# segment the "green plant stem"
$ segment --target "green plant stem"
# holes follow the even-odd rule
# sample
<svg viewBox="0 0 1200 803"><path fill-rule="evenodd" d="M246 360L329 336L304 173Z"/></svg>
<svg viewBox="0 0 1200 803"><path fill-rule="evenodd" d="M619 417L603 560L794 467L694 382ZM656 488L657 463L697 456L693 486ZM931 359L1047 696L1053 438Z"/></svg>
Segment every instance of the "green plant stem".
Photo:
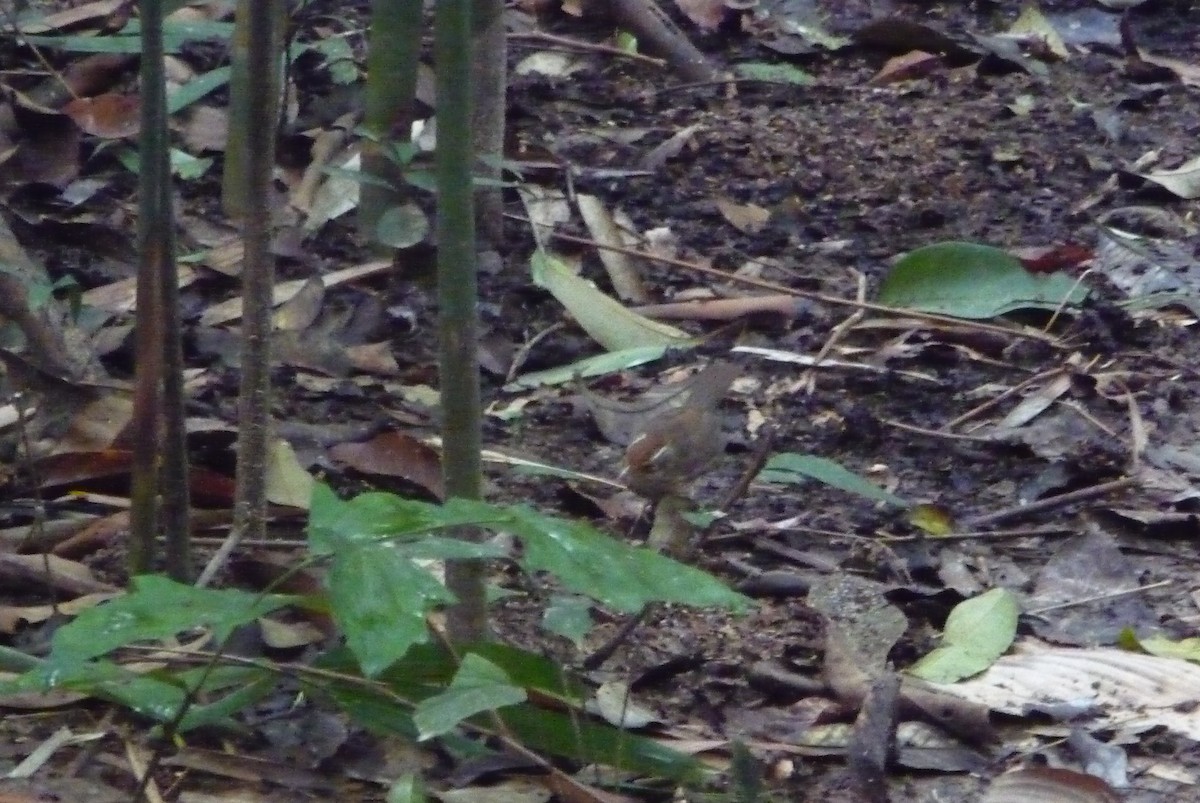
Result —
<svg viewBox="0 0 1200 803"><path fill-rule="evenodd" d="M139 5L142 43L141 73L142 89L140 148L138 242L139 260L136 299L135 355L136 363L133 414L133 456L131 502L131 533L128 560L130 575L148 571L153 560L158 525L160 430L166 330L163 285L169 273L168 264L173 264L173 217L171 213L163 60L163 10L161 0L142 0Z"/></svg>
<svg viewBox="0 0 1200 803"><path fill-rule="evenodd" d="M253 4L246 21L250 46L247 62L250 75L257 77L245 87L250 112L243 156L246 166L244 195L246 202L243 229L244 252L242 341L235 521L226 555L241 538L265 538L266 524L266 480L271 401L270 370L271 305L274 282L274 261L269 249L271 232L270 199L275 150L274 143L279 97L280 41L279 21L282 17L282 0L262 0Z"/></svg>
<svg viewBox="0 0 1200 803"><path fill-rule="evenodd" d="M248 199L245 195L247 184L245 174L247 167L247 135L250 129L249 116L250 36L248 26L248 18L254 4L252 0L238 0L235 15L235 25L229 46L230 60L228 131L223 167L222 192L222 205L226 214L233 218L240 218L245 215Z"/></svg>
<svg viewBox="0 0 1200 803"><path fill-rule="evenodd" d="M435 31L439 133L436 154L436 173L438 192L438 281L440 344L440 389L442 404L443 470L447 497L479 498L481 483L481 419L477 340L477 282L472 170L473 165L472 118L471 0L443 0L437 4ZM458 600L448 613L447 627L450 640L459 644L480 642L487 636L483 562L479 560L449 561L445 583ZM464 530L459 537L479 538L479 530Z"/></svg>
<svg viewBox="0 0 1200 803"><path fill-rule="evenodd" d="M499 247L503 238L503 198L498 182L501 177L501 162L503 158L506 116L507 64L507 34L504 12L504 0L474 0L472 23L475 33L472 49L473 93L474 104L472 118L473 141L478 158L475 163L477 175L492 180L492 185L480 187L476 192L476 220L480 233L493 248Z"/></svg>
<svg viewBox="0 0 1200 803"><path fill-rule="evenodd" d="M368 182L361 185L358 218L360 235L368 242L375 242L378 222L387 207L401 203L407 192L402 168L383 152L394 142L408 142L412 120L421 42L422 4L413 0L372 0L367 82L365 92L364 126L369 136L362 142L362 165L365 174L385 179L393 186L387 187Z"/></svg>

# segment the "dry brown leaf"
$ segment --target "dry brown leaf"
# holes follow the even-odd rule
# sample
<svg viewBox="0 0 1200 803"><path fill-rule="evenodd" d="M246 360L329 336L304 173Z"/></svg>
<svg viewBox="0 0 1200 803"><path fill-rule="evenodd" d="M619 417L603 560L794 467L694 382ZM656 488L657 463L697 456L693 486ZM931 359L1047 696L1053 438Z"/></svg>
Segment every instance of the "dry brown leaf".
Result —
<svg viewBox="0 0 1200 803"><path fill-rule="evenodd" d="M423 488L439 499L444 497L440 457L438 452L415 438L399 432L386 432L370 440L354 443L344 443L333 446L329 451L334 459L362 473L403 478Z"/></svg>

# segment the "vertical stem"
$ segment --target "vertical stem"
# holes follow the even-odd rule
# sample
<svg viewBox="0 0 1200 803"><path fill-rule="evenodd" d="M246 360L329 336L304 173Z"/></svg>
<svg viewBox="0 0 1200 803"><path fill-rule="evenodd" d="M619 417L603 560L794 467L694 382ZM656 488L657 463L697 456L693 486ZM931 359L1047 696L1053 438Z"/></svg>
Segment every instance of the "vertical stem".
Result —
<svg viewBox="0 0 1200 803"><path fill-rule="evenodd" d="M274 145L279 97L279 23L282 13L281 0L264 0L252 3L247 18L247 34L250 46L247 56L247 73L257 77L245 87L250 116L243 156L246 173L243 237L245 246L243 277L243 305L237 484L234 530L238 537L260 539L265 536L267 451L269 446L271 397L270 370L271 303L274 281L274 261L269 249L271 230L269 201L274 162Z"/></svg>
<svg viewBox="0 0 1200 803"><path fill-rule="evenodd" d="M442 430L446 495L452 497L479 498L481 482L481 427L477 337L477 282L472 170L474 164L472 135L471 0L441 0L436 7L435 40L439 129L436 157L438 197L438 280L440 343L440 389L443 418ZM477 642L487 636L483 562L476 560L450 561L446 573L447 585L459 601L449 611L447 623L449 637L456 643ZM479 537L477 532L463 532L461 538Z"/></svg>
<svg viewBox="0 0 1200 803"><path fill-rule="evenodd" d="M131 534L128 562L131 575L148 571L153 561L158 525L159 449L164 343L163 283L166 263L173 260L173 220L170 213L169 165L166 125L165 81L163 73L162 0L141 0L139 7L142 40L141 73L142 88L139 183L138 247L139 259L136 297L135 370Z"/></svg>
<svg viewBox="0 0 1200 803"><path fill-rule="evenodd" d="M377 242L377 223L388 207L399 203L410 194L401 167L382 152L396 142L409 142L421 44L423 5L419 0L372 0L368 68L364 104L364 126L369 136L362 141L362 165L364 174L387 180L392 186L384 187L368 181L361 184L358 222L360 237L369 242Z"/></svg>

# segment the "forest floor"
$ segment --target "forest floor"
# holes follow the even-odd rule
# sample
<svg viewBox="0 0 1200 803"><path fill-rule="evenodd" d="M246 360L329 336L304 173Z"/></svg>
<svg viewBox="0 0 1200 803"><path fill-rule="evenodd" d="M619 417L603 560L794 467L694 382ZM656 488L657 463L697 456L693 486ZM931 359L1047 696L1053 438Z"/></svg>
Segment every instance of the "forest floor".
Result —
<svg viewBox="0 0 1200 803"><path fill-rule="evenodd" d="M1196 295L1198 169L1144 179L1194 160L1200 138L1200 14L1190 3L1150 2L1123 15L1079 2L1046 3L1040 10L1067 38L1065 59L1004 36L1020 12L1017 3L824 3L824 25L846 43L826 48L786 31L801 4L769 3L706 30L680 16L684 30L717 65L787 61L808 74L807 83L696 84L639 59L590 47L557 49L535 72L526 58L548 47L535 30L593 45L612 42L611 22L570 16L550 2L539 17L513 10L508 158L525 163L522 180L542 193L590 194L626 228L628 247L670 257L635 261L650 304L763 295L744 280L767 282L795 293L793 302L725 321L703 304L668 323L710 340L592 384L595 393L631 397L719 356L742 370L720 407L727 449L691 491L699 509L717 509L757 458L785 453L826 458L919 508L904 508L815 481L749 485L692 544L690 559L757 599L746 618L680 607L655 608L590 678L625 681L677 743L744 740L789 800L861 799L844 790L845 742L819 728L853 722L857 705L839 691L828 633L859 633L828 607L844 590L830 578L853 577L908 624L875 659L903 669L935 647L951 607L990 588L1009 588L1042 614L1023 620L1020 639L1081 650L1117 644L1123 631L1178 639L1197 635L1196 586L1200 367L1194 304L1128 305L1115 230L1141 235L1133 251L1152 251L1175 279L1162 289ZM437 432L428 387L436 383L437 330L426 243L401 253L397 270L377 271L324 293L302 326L280 341L276 415L303 464L344 490L377 488L435 497L423 458L382 437L398 432L417 441ZM521 376L568 365L602 350L528 274L536 240L518 192L506 190L505 243L481 274L486 448L576 472L616 481L623 449L602 435L574 384L522 386ZM1125 800L1189 799L1200 770L1192 732L1163 723L1123 730L1118 720L1010 717L989 735L902 748L886 785L894 801L976 800L1001 771L1035 761L1077 768L1098 760L1082 743L1114 747L1127 762ZM134 180L86 137L76 174L62 184L8 175L1 208L25 250L91 291L132 277ZM1032 271L1061 270L1090 290L1088 302L1061 315L1040 309L959 325L864 309L897 257L947 240L987 244L1019 256ZM188 365L197 371L189 404L195 461L227 480L236 410L237 332L207 312L236 293L236 280L201 261L184 290ZM488 462L488 496L586 518L620 538L645 539L649 520L635 498L608 483L516 472L502 462ZM281 174L297 180L311 161L312 142L360 106L361 83L339 84L325 60L297 61L295 107L280 149ZM295 210L276 240L280 280L307 280L371 260L347 214L309 232ZM500 604L496 634L574 665L620 630L624 618L603 613L580 649L540 627L545 591L515 572L494 579L523 593ZM219 211L219 168L180 185L181 251L205 252L232 230ZM321 728L329 753L305 752L279 734L258 737L255 755L328 772L356 748L350 733L322 718L294 728ZM555 246L605 292L613 291L587 228L573 209ZM300 39L361 30L361 8L316 1L300 22ZM122 584L123 546L109 539L72 553L105 581ZM127 329L96 354L110 375L129 378L133 359ZM42 492L122 493L111 472L89 485L75 475L41 483ZM5 517L11 532L29 528L27 494L14 480ZM195 111L177 133L189 154L212 158ZM27 742L45 738L46 722L29 717L4 727ZM90 177L101 184L83 204L65 204L62 190ZM303 786L236 799L281 800L322 793ZM211 69L220 53L185 48L182 60ZM61 719L85 729L100 713L77 706ZM4 600L10 607L44 601L44 590L26 589ZM228 486L214 479L206 491L220 501ZM898 73L889 59L908 54L913 62ZM229 779L207 785L214 795L232 790ZM1149 587L1099 604L1092 597Z"/></svg>

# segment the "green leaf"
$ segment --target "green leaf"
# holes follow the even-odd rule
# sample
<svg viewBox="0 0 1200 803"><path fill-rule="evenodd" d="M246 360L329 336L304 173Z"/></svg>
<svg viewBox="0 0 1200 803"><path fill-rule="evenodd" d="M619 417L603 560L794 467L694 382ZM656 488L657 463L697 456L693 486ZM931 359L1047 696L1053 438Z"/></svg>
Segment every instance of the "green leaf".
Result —
<svg viewBox="0 0 1200 803"><path fill-rule="evenodd" d="M590 282L574 274L566 264L552 254L540 249L531 256L531 272L534 283L550 292L567 310L590 336L608 351L618 351L641 347L687 346L695 342L688 334L676 328L655 321L628 310L617 301L601 292Z"/></svg>
<svg viewBox="0 0 1200 803"><path fill-rule="evenodd" d="M405 167L413 161L420 151L419 147L415 143L407 141L388 141L383 144L383 153L389 160L401 167Z"/></svg>
<svg viewBox="0 0 1200 803"><path fill-rule="evenodd" d="M651 740L601 724L525 704L515 704L496 712L526 747L586 763L595 763L677 780L699 781L704 772L699 762ZM443 693L457 671L453 656L439 644L419 644L375 679L385 690L332 680L309 689L312 694L330 694L341 708L361 724L374 729L414 738L417 730L400 700L418 702ZM559 698L576 708L587 697L587 688L550 659L505 644L487 643L463 648L465 655L473 655L500 669L507 681L496 679L505 686L538 691L543 695ZM319 657L317 666L334 677L354 672L354 658L343 648ZM443 738L453 740L453 733Z"/></svg>
<svg viewBox="0 0 1200 803"><path fill-rule="evenodd" d="M141 53L141 43L139 38L126 36L48 36L37 35L20 37L27 44L53 49L61 49L69 52L88 53L131 54ZM166 53L178 52L181 44L177 43L173 49L164 40L164 49Z"/></svg>
<svg viewBox="0 0 1200 803"><path fill-rule="evenodd" d="M399 249L408 248L421 242L428 235L430 228L429 219L416 203L409 202L387 208L379 218L376 228L376 239L384 245Z"/></svg>
<svg viewBox="0 0 1200 803"><path fill-rule="evenodd" d="M1020 605L1016 595L1004 589L993 589L979 596L963 601L952 610L945 624L942 645L923 658L908 670L910 674L932 682L951 683L979 673L987 668L1010 647L1015 636L1020 612Z"/></svg>
<svg viewBox="0 0 1200 803"><path fill-rule="evenodd" d="M192 704L179 722L177 732L182 733L201 727L228 724L237 713L248 708L274 692L278 684L278 674L259 668L233 667L218 667L205 682L205 689L210 689L221 676L216 674L220 669L239 670L236 674L237 682L229 693L203 704ZM204 670L192 670L199 677Z"/></svg>
<svg viewBox="0 0 1200 803"><path fill-rule="evenodd" d="M231 40L235 30L235 23L198 19L171 19L163 21L163 36L182 42L210 40ZM140 38L140 20L134 18L124 26L118 35Z"/></svg>
<svg viewBox="0 0 1200 803"><path fill-rule="evenodd" d="M927 246L909 253L895 264L884 279L879 292L879 302L887 305L971 319L990 318L1020 309L1057 309L1064 304L1069 306L1081 304L1088 296L1088 289L1063 273L1043 275L1029 273L1017 258L1000 249L968 242L946 242Z"/></svg>
<svg viewBox="0 0 1200 803"><path fill-rule="evenodd" d="M353 553L357 562L365 559L355 550L369 546L384 550L373 555L382 562L366 570L382 571L385 564L398 572L400 562L410 566L403 542L392 545L378 543L380 537L406 538L440 528L474 526L511 531L523 541L522 563L530 570L553 572L570 591L586 595L623 610L636 611L649 601L665 601L704 606L712 605L744 610L750 601L702 571L676 562L652 550L636 548L608 536L582 522L542 515L524 506L498 506L473 500L451 499L439 506L380 493L367 493L348 501L341 501L327 487L319 485L314 489L309 526L310 549L316 554L335 553L335 567ZM346 572L348 602L365 595L361 587L355 588L352 573ZM401 593L381 588L376 595ZM415 581L411 579L391 581L402 585ZM426 606L418 605L422 616Z"/></svg>
<svg viewBox="0 0 1200 803"><path fill-rule="evenodd" d="M435 174L432 170L419 169L417 170L408 170L404 172L404 180L410 185L418 189L435 194L437 187L437 182Z"/></svg>
<svg viewBox="0 0 1200 803"><path fill-rule="evenodd" d="M526 701L526 690L513 685L503 669L477 655L469 654L463 660L461 667L444 693L423 700L416 708L413 719L418 728L420 739L426 739L448 732L473 715Z"/></svg>
<svg viewBox="0 0 1200 803"><path fill-rule="evenodd" d="M734 71L739 77L768 82L801 85L811 84L815 80L812 75L789 64L776 64L760 62L735 64Z"/></svg>
<svg viewBox="0 0 1200 803"><path fill-rule="evenodd" d="M22 36L21 39L29 44L75 52L127 54L141 53L140 25L135 19L114 35L98 36ZM168 53L178 53L187 42L217 39L229 40L234 27L232 23L208 21L182 21L168 20L163 27L164 50Z"/></svg>
<svg viewBox="0 0 1200 803"><path fill-rule="evenodd" d="M1192 637L1176 640L1169 639L1160 635L1152 635L1139 640L1135 639L1138 646L1147 653L1157 656L1179 658L1193 662L1200 662L1200 638Z"/></svg>
<svg viewBox="0 0 1200 803"><path fill-rule="evenodd" d="M53 289L51 285L43 283L35 283L27 288L27 302L30 310L36 311L46 306L53 296Z"/></svg>
<svg viewBox="0 0 1200 803"><path fill-rule="evenodd" d="M875 484L835 462L826 458L795 453L782 453L774 456L769 460L758 478L763 481L781 484L798 484L807 479L813 479L833 487L876 501L902 508L911 507L909 502L880 488Z"/></svg>
<svg viewBox="0 0 1200 803"><path fill-rule="evenodd" d="M390 540L389 544L399 553L413 560L445 560L503 558L508 556L509 552L501 546L493 543L467 541L462 539L426 535L411 541Z"/></svg>
<svg viewBox="0 0 1200 803"><path fill-rule="evenodd" d="M542 626L549 632L567 638L578 648L582 646L584 639L594 624L591 613L592 600L576 595L553 595L543 615Z"/></svg>
<svg viewBox="0 0 1200 803"><path fill-rule="evenodd" d="M545 695L558 697L581 705L590 693L590 689L577 678L570 674L558 663L542 655L492 641L470 646L470 652L477 654L503 669L512 682L526 689L535 689Z"/></svg>
<svg viewBox="0 0 1200 803"><path fill-rule="evenodd" d="M437 605L452 602L455 598L429 571L420 567L386 543L348 543L335 553L329 576L331 606L334 617L344 633L348 645L358 659L363 673L370 677L376 675L403 656L413 644L428 639L425 615Z"/></svg>
<svg viewBox="0 0 1200 803"><path fill-rule="evenodd" d="M483 524L503 518L503 513L491 507L465 509L405 499L390 493L365 493L347 501L340 500L328 486L316 482L311 502L308 530L310 550L317 555L330 554L342 543L356 541L375 541L383 537L414 536L438 529L467 525Z"/></svg>
<svg viewBox="0 0 1200 803"><path fill-rule="evenodd" d="M168 114L174 114L229 83L231 68L227 66L215 69L197 76L168 95Z"/></svg>
<svg viewBox="0 0 1200 803"><path fill-rule="evenodd" d="M216 642L223 641L234 628L251 622L271 611L292 603L295 598L281 595L260 595L229 589L216 590L199 588L178 583L161 576L146 575L132 578L130 593L85 611L55 633L52 643L51 660L60 665L94 658L131 643L172 638L182 632L203 626L212 628Z"/></svg>
<svg viewBox="0 0 1200 803"><path fill-rule="evenodd" d="M386 794L385 803L426 803L428 797L425 790L425 786L421 778L413 773L406 773L393 783Z"/></svg>
<svg viewBox="0 0 1200 803"><path fill-rule="evenodd" d="M512 515L507 527L522 541L524 548L520 563L529 571L546 571L551 573L570 591L588 596L608 606L635 613L651 601L673 602L690 605L723 607L741 612L748 609L752 602L707 573L675 561L650 549L635 547L607 536L585 523L543 515L522 505L509 508Z"/></svg>
<svg viewBox="0 0 1200 803"><path fill-rule="evenodd" d="M13 679L0 682L0 695L43 692L49 689L63 689L115 702L138 714L162 723L174 721L181 706L188 702L188 689L200 682L204 684L200 695L212 701L201 705L193 702L179 724L179 733L199 727L227 722L232 715L266 696L277 684L277 674L255 667L218 667L210 671L195 669L173 675L163 669L141 675L108 661L69 661L47 660L42 666ZM231 690L222 696L218 693Z"/></svg>
<svg viewBox="0 0 1200 803"><path fill-rule="evenodd" d="M654 777L670 779L685 783L699 784L706 772L698 760L671 749L655 740L610 726L524 704L502 710L497 714L525 747L587 764L603 765Z"/></svg>
<svg viewBox="0 0 1200 803"><path fill-rule="evenodd" d="M363 172L357 168L353 169L333 166L322 167L321 172L331 177L338 178L361 184L366 184L394 190L394 184L381 177Z"/></svg>
<svg viewBox="0 0 1200 803"><path fill-rule="evenodd" d="M173 173L185 181L192 180L202 177L213 163L213 159L196 157L176 149L170 149L170 165Z"/></svg>
<svg viewBox="0 0 1200 803"><path fill-rule="evenodd" d="M324 57L324 65L329 71L332 81L336 84L344 86L354 83L359 78L359 72L353 56L353 51L346 39L342 37L333 36L311 43L310 49L321 53Z"/></svg>
<svg viewBox="0 0 1200 803"><path fill-rule="evenodd" d="M307 685L306 689L309 695L316 697L327 695L338 708L358 724L378 733L400 734L405 740L416 741L417 731L412 721L411 708L407 703L383 692L355 683L342 683L335 681L324 681L319 686ZM356 666L346 666L346 672L357 672Z"/></svg>
<svg viewBox="0 0 1200 803"><path fill-rule="evenodd" d="M667 346L648 346L608 352L583 359L567 365L522 375L504 388L510 391L526 388L557 385L585 378L601 376L656 361L666 353Z"/></svg>

